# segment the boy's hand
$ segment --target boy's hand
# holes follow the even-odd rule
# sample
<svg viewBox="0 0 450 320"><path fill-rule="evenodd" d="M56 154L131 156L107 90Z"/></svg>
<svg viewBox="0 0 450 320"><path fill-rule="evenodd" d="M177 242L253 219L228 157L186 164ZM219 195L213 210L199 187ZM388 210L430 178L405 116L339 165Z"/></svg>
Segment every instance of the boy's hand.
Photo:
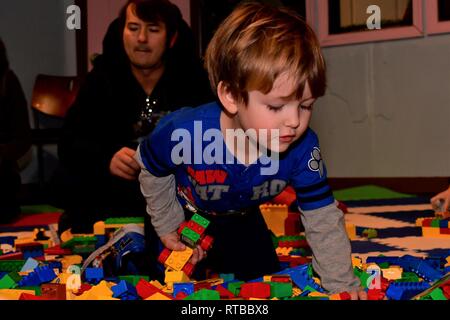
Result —
<svg viewBox="0 0 450 320"><path fill-rule="evenodd" d="M115 154L111 160L109 168L110 172L114 175L127 180L136 180L138 175L140 171L140 167L138 162L134 158L136 151L126 147L124 147Z"/></svg>
<svg viewBox="0 0 450 320"><path fill-rule="evenodd" d="M353 291L348 294L350 294L351 300L367 300L367 293L363 290L362 289L359 291Z"/></svg>
<svg viewBox="0 0 450 320"><path fill-rule="evenodd" d="M178 251L182 251L186 249L186 245L181 242L178 233L175 231L173 232L160 237L161 240L165 247L171 250ZM189 262L195 265L197 263L207 256L204 250L199 246L197 246L197 248L193 250L193 254Z"/></svg>

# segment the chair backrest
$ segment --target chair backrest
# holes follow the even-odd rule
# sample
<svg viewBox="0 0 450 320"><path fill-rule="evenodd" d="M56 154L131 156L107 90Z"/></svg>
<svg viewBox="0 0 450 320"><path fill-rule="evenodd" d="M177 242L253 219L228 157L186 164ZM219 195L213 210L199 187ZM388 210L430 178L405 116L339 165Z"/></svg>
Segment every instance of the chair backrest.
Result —
<svg viewBox="0 0 450 320"><path fill-rule="evenodd" d="M36 78L33 90L31 106L34 109L44 114L60 118L64 118L67 112L73 103L80 87L81 78L76 76L56 76L39 74Z"/></svg>

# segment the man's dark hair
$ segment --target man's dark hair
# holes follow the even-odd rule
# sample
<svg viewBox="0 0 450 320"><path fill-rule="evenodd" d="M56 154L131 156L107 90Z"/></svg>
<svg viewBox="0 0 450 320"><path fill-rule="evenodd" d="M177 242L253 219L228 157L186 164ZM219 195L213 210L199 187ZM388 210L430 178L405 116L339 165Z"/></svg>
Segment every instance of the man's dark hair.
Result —
<svg viewBox="0 0 450 320"><path fill-rule="evenodd" d="M134 12L138 18L146 22L161 22L165 24L167 32L167 41L169 42L172 37L178 30L182 17L181 13L178 7L169 1L167 0L129 0L121 10L119 16L120 25L122 30L125 26L126 20L126 14L128 6L133 5L134 7Z"/></svg>
<svg viewBox="0 0 450 320"><path fill-rule="evenodd" d="M9 68L9 62L7 57L6 48L1 38L0 39L0 80Z"/></svg>

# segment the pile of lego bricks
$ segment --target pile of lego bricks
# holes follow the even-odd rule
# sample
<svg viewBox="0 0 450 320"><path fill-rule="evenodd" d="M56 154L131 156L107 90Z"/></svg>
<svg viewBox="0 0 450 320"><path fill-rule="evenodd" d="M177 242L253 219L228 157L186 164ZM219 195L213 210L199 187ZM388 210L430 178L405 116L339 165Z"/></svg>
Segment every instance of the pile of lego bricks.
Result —
<svg viewBox="0 0 450 320"><path fill-rule="evenodd" d="M233 274L212 275L209 280L199 281L190 280L180 265L178 270L166 269L166 276L163 283L138 275L128 275L113 277L105 277L102 267L87 268L81 273L83 257L105 243L109 228L116 229L128 223L140 223L140 219L111 219L94 225L94 235L63 235L60 245L55 244L38 229L33 232L33 239L20 239L13 237L0 237L0 244L8 243L9 252L0 252L0 299L21 300L213 300L223 299L312 300L345 300L350 298L348 293L330 295L326 294L312 268L310 251L303 234L272 236L283 269L281 272L247 282L235 278ZM365 263L359 258L353 258L354 273L360 278L370 300L407 300L418 296L422 299L448 300L450 296L450 282L446 275L450 270L450 258L421 258L409 256L395 257L377 257L367 257Z"/></svg>
<svg viewBox="0 0 450 320"><path fill-rule="evenodd" d="M425 237L435 238L450 239L450 219L442 219L435 217L437 218L420 218L416 220L416 226L422 227L422 236Z"/></svg>

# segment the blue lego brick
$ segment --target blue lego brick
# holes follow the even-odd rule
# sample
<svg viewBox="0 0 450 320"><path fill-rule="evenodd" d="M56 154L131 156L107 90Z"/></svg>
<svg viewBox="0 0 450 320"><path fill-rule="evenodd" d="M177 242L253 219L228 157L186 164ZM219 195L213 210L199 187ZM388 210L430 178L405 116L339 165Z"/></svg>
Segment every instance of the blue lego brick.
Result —
<svg viewBox="0 0 450 320"><path fill-rule="evenodd" d="M396 283L391 283L386 292L386 296L390 299L395 300L408 300L412 298L416 295L424 291L430 287L430 284L423 282L394 282Z"/></svg>
<svg viewBox="0 0 450 320"><path fill-rule="evenodd" d="M34 271L38 276L39 279L41 283L46 283L51 281L55 279L57 276L54 271L53 269L48 266L41 266L43 267L38 267L34 269Z"/></svg>
<svg viewBox="0 0 450 320"><path fill-rule="evenodd" d="M25 263L22 267L20 271L23 272L33 270L37 267L39 266L39 262L31 257L27 259Z"/></svg>
<svg viewBox="0 0 450 320"><path fill-rule="evenodd" d="M194 284L192 283L174 283L173 286L173 297L176 297L178 293L182 292L188 295L190 295L194 293Z"/></svg>
<svg viewBox="0 0 450 320"><path fill-rule="evenodd" d="M125 300L135 300L134 298L138 296L137 292L134 286L133 286L125 280L121 280L118 284L112 287L111 289L113 292L113 297L116 298L122 298Z"/></svg>
<svg viewBox="0 0 450 320"><path fill-rule="evenodd" d="M448 228L448 226L449 220L447 219L443 219L445 220L440 220L439 224L440 228Z"/></svg>
<svg viewBox="0 0 450 320"><path fill-rule="evenodd" d="M230 274L219 274L219 278L223 279L225 281L223 282L228 282L233 280L235 279L235 275L232 273Z"/></svg>
<svg viewBox="0 0 450 320"><path fill-rule="evenodd" d="M54 269L58 269L60 273L61 271L62 273L62 267L63 267L61 262L59 261L50 261L48 264L49 268Z"/></svg>
<svg viewBox="0 0 450 320"><path fill-rule="evenodd" d="M102 268L86 268L85 273L85 278L88 283L94 284L98 284L104 277L104 273Z"/></svg>
<svg viewBox="0 0 450 320"><path fill-rule="evenodd" d="M22 278L19 282L18 285L20 287L25 287L40 286L41 282L42 283L37 273L36 272L32 272L27 275L23 277Z"/></svg>

